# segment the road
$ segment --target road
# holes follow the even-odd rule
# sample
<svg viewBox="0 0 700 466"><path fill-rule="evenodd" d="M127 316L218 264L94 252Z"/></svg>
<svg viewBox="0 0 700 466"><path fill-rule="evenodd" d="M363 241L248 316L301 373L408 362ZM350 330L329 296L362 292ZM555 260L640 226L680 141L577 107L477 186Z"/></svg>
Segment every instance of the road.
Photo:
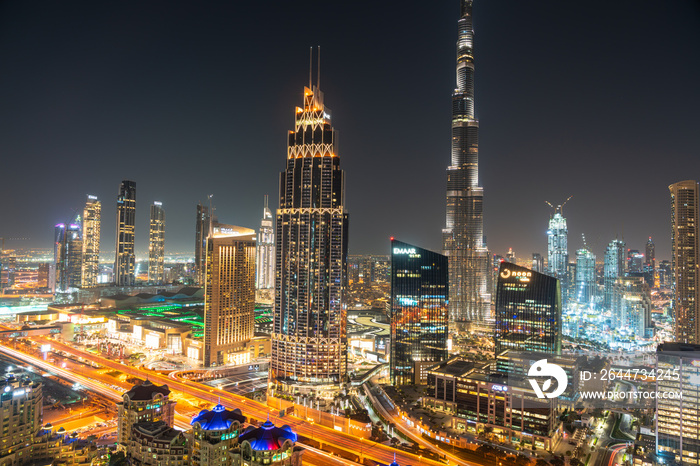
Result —
<svg viewBox="0 0 700 466"><path fill-rule="evenodd" d="M380 444L376 444L345 433L336 431L317 424L312 425L294 416L286 416L281 420L272 409L261 403L215 388L211 388L195 382L177 381L160 374L130 366L96 355L82 351L72 346L61 343L55 340L41 337L31 337L34 341L45 344L50 344L54 349L66 352L103 366L117 370L130 375L144 379L148 378L155 383L168 385L170 389L215 404L220 401L229 407L238 408L252 421L257 420L264 420L269 416L270 420L278 425L289 424L300 434L324 443L336 446L357 455L358 460L366 458L385 464L392 463L396 454L396 460L403 466L413 465L442 466L445 464ZM79 374L71 373L8 347L2 346L2 350L24 360L31 358L29 362L71 380L75 377L86 387L113 399L121 401L121 393ZM189 429L189 418L176 413L175 426L184 429ZM451 464L467 464L462 459Z"/></svg>

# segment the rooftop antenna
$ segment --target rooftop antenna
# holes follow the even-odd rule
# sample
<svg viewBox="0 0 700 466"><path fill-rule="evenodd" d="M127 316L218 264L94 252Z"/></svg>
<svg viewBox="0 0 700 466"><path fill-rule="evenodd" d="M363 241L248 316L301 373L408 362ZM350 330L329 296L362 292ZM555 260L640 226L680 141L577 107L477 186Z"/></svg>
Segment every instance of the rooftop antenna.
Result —
<svg viewBox="0 0 700 466"><path fill-rule="evenodd" d="M264 208L267 209L268 207L268 195L264 195Z"/></svg>
<svg viewBox="0 0 700 466"><path fill-rule="evenodd" d="M321 90L320 89L320 75L321 63L321 59L320 44L318 47L318 58L317 77L317 89Z"/></svg>
<svg viewBox="0 0 700 466"><path fill-rule="evenodd" d="M588 246L586 242L585 234L583 233L582 232L582 237L584 248L584 249L589 250Z"/></svg>
<svg viewBox="0 0 700 466"><path fill-rule="evenodd" d="M313 58L312 60L313 51L313 47L310 47L310 52L309 71L309 89L313 88L312 87L312 64Z"/></svg>
<svg viewBox="0 0 700 466"><path fill-rule="evenodd" d="M209 220L208 237L211 237L213 232L212 233L213 223L213 211L214 213L212 202L213 194L209 194L208 196L209 206Z"/></svg>

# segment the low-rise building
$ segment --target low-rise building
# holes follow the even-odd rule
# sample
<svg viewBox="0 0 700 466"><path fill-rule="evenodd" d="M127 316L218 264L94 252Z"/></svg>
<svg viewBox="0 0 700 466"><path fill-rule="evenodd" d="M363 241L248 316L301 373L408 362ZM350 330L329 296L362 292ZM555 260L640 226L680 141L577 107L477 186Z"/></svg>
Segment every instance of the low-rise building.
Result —
<svg viewBox="0 0 700 466"><path fill-rule="evenodd" d="M130 390L123 394L123 402L117 403L118 413L118 443L125 447L129 445L134 425L138 423L163 421L169 427L173 427L175 401L169 398L170 391L167 385L158 386L147 380L143 383L135 386Z"/></svg>
<svg viewBox="0 0 700 466"><path fill-rule="evenodd" d="M132 434L127 447L127 457L133 466L187 466L192 464L189 460L189 449L187 439L184 432L174 429L163 421L155 422L141 422L134 425L132 429Z"/></svg>

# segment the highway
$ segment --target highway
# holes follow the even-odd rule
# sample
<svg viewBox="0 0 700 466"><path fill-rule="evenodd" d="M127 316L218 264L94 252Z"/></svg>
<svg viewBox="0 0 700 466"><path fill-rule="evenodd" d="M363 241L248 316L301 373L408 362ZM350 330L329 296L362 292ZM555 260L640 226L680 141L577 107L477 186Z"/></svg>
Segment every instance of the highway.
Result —
<svg viewBox="0 0 700 466"><path fill-rule="evenodd" d="M443 466L443 463L426 458L363 439L316 424L312 425L294 416L286 416L280 419L273 410L265 405L238 395L194 382L172 380L164 375L130 366L96 355L89 353L51 339L40 337L32 337L34 341L51 345L53 349L66 352L103 366L117 370L130 375L144 379L148 378L155 383L168 385L171 389L214 404L220 402L231 408L240 408L250 421L263 420L269 416L271 421L278 425L289 424L300 434L323 443L336 446L357 455L357 459L367 458L386 465L394 461L394 455L401 466ZM71 380L77 380L87 388L116 400L121 400L121 393L84 376L66 371L32 356L1 345L0 350ZM176 413L175 426L184 429L189 429L189 417ZM456 457L450 464L474 466Z"/></svg>

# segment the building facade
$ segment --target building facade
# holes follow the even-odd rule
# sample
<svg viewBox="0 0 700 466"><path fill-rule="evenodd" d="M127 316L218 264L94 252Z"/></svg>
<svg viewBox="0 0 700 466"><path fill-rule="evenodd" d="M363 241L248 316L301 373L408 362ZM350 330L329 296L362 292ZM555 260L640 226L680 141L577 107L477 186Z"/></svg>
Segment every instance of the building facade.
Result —
<svg viewBox="0 0 700 466"><path fill-rule="evenodd" d="M247 228L216 223L207 241L204 318L204 365L207 367L232 363L243 364L250 361L250 354L246 345L254 337L255 279L255 231Z"/></svg>
<svg viewBox="0 0 700 466"><path fill-rule="evenodd" d="M563 300L567 301L570 282L568 272L569 257L568 250L568 228L566 218L562 217L562 205L556 207L554 215L550 218L547 232L548 242L548 257L547 266L548 274L560 280L563 296Z"/></svg>
<svg viewBox="0 0 700 466"><path fill-rule="evenodd" d="M604 259L604 309L611 310L613 305L613 288L618 278L624 276L626 268L625 257L625 250L626 246L624 241L616 239L609 243L606 249Z"/></svg>
<svg viewBox="0 0 700 466"><path fill-rule="evenodd" d="M170 426L166 422L162 421L142 422L134 424L131 437L126 449L126 455L130 465L137 466L188 466L193 464L189 458L189 447L185 433Z"/></svg>
<svg viewBox="0 0 700 466"><path fill-rule="evenodd" d="M55 291L65 292L73 288L81 287L83 248L82 233L78 217L75 223L67 224L56 224L55 229L54 258L55 280Z"/></svg>
<svg viewBox="0 0 700 466"><path fill-rule="evenodd" d="M668 394L656 397L656 453L666 464L689 465L697 466L700 461L700 425L697 421L700 417L700 363L700 344L662 343L657 348L657 356L656 373L669 374L669 377L656 378L656 392ZM669 396L669 393L682 394L682 398Z"/></svg>
<svg viewBox="0 0 700 466"><path fill-rule="evenodd" d="M33 458L32 455L33 445L39 434L42 424L42 385L27 379L21 379L9 375L0 380L0 421L4 429L0 434L0 466L11 466L29 464Z"/></svg>
<svg viewBox="0 0 700 466"><path fill-rule="evenodd" d="M501 263L497 287L495 314L495 331L494 336L495 356L507 350L523 352L546 352L556 354L561 353L562 327L562 315L560 283L558 279L505 261Z"/></svg>
<svg viewBox="0 0 700 466"><path fill-rule="evenodd" d="M209 410L203 410L191 420L192 429L190 433L191 466L207 466L211 465L232 466L234 459L234 451L238 444L238 438L242 431L242 427L246 420L239 409L228 410L220 404Z"/></svg>
<svg viewBox="0 0 700 466"><path fill-rule="evenodd" d="M650 236L646 244L645 252L644 269L644 275L645 279L651 288L655 287L656 268L655 249L655 244Z"/></svg>
<svg viewBox="0 0 700 466"><path fill-rule="evenodd" d="M651 311L652 307L650 287L642 277L620 277L616 281L613 287L612 307L613 325L618 331L624 330L635 335L639 338L643 339L651 336Z"/></svg>
<svg viewBox="0 0 700 466"><path fill-rule="evenodd" d="M700 344L700 316L698 312L698 303L700 299L700 280L699 273L700 249L699 245L700 237L699 224L700 186L697 181L686 180L670 185L669 188L671 195L672 257L674 299L673 304L676 326L676 341L680 343Z"/></svg>
<svg viewBox="0 0 700 466"><path fill-rule="evenodd" d="M492 373L487 369L476 367L471 363L456 358L428 371L428 382L427 395L423 397L423 403L432 409L452 415L450 427L461 432L489 435L494 441L540 449L551 449L561 436L562 429L555 399L539 399L527 381Z"/></svg>
<svg viewBox="0 0 700 466"><path fill-rule="evenodd" d="M98 285L101 225L101 203L95 195L88 195L86 203L83 211L82 228L83 247L82 254L81 287L93 287Z"/></svg>
<svg viewBox="0 0 700 466"><path fill-rule="evenodd" d="M256 287L259 289L269 289L274 287L275 281L274 270L275 272L275 257L274 238L273 219L272 214L268 206L268 195L264 196L264 206L260 229L258 235L256 270Z"/></svg>
<svg viewBox="0 0 700 466"><path fill-rule="evenodd" d="M317 86L304 88L304 107L296 109L295 129L289 133L286 168L280 177L280 200L276 218L276 276L272 339L271 380L281 389L335 392L347 376L347 335L344 296L347 277L348 217L344 204L344 174L340 167L335 129L331 126L330 110L324 106L323 94Z"/></svg>
<svg viewBox="0 0 700 466"><path fill-rule="evenodd" d="M539 253L533 253L532 256L532 271L540 273L545 273L546 271L544 265L544 260L543 256Z"/></svg>
<svg viewBox="0 0 700 466"><path fill-rule="evenodd" d="M148 276L149 283L156 284L164 284L165 230L165 213L161 202L155 200L150 209L149 251Z"/></svg>
<svg viewBox="0 0 700 466"><path fill-rule="evenodd" d="M116 286L134 286L135 282L135 222L136 200L136 186L135 182L129 180L125 180L121 183L117 201L116 238L116 253L114 269L113 273Z"/></svg>
<svg viewBox="0 0 700 466"><path fill-rule="evenodd" d="M424 370L429 366L447 360L449 276L448 257L393 239L391 243L391 341L390 376L392 385L402 385L414 383L425 383L427 375Z"/></svg>
<svg viewBox="0 0 700 466"><path fill-rule="evenodd" d="M207 239L209 236L210 229L214 220L213 219L210 207L199 203L197 206L195 241L195 260L194 267L196 284L203 286L205 282L206 258L206 253Z"/></svg>
<svg viewBox="0 0 700 466"><path fill-rule="evenodd" d="M455 322L482 321L490 316L491 295L488 286L488 250L484 242L483 215L483 187L479 186L478 169L478 138L479 122L475 116L474 87L474 33L472 23L472 0L461 0L460 18L458 22L457 60L456 76L457 86L452 95L452 139L451 162L447 169L446 224L442 232L444 255L449 257L450 277L449 290L450 319Z"/></svg>
<svg viewBox="0 0 700 466"><path fill-rule="evenodd" d="M169 398L170 391L167 385L158 386L147 380L140 385L136 385L123 394L123 402L117 403L118 419L117 442L124 447L130 445L134 425L139 423L163 421L167 427L173 427L174 420L175 402Z"/></svg>
<svg viewBox="0 0 700 466"><path fill-rule="evenodd" d="M589 305L594 303L597 293L596 266L596 256L588 249L583 248L576 251L576 270L575 274L576 280L576 301L581 305Z"/></svg>

